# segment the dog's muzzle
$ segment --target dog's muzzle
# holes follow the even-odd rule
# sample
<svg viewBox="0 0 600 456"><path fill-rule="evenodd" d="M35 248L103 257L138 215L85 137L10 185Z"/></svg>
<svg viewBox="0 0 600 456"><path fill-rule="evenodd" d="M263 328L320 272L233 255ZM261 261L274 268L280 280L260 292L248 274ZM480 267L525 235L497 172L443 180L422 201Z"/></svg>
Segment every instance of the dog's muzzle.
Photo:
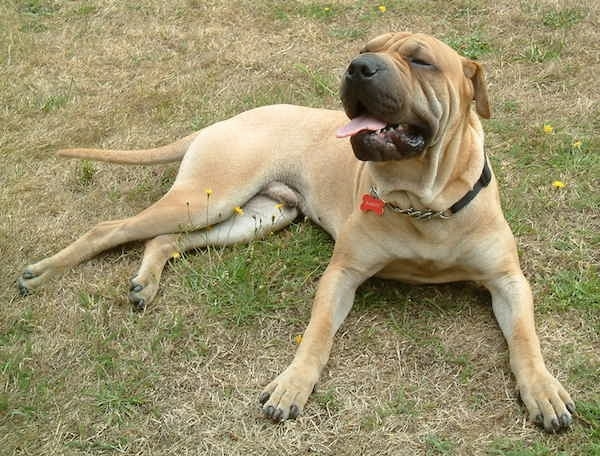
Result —
<svg viewBox="0 0 600 456"><path fill-rule="evenodd" d="M358 159L365 161L403 160L421 154L426 147L427 137L426 128L403 119L403 113L406 109L403 98L398 95L398 75L383 58L372 52L361 55L352 61L344 74L341 89L341 99L346 113L352 121L337 131L337 137L349 137L355 154Z"/></svg>

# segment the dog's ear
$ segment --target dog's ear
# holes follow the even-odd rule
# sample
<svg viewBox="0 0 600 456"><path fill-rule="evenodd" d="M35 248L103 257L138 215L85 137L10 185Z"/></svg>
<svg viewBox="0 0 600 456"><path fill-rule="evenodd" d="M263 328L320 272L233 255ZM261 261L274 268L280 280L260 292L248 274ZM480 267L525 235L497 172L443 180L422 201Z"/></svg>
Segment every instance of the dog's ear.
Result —
<svg viewBox="0 0 600 456"><path fill-rule="evenodd" d="M482 66L478 63L468 59L463 59L463 70L466 77L471 80L473 88L473 98L475 101L476 112L483 118L489 119L491 115L489 103L488 93Z"/></svg>

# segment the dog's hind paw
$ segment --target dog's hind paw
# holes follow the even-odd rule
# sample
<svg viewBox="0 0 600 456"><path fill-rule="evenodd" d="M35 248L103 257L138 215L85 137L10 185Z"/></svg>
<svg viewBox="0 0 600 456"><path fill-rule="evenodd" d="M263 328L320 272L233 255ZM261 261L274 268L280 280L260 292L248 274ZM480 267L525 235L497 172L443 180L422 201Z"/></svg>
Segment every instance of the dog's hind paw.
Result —
<svg viewBox="0 0 600 456"><path fill-rule="evenodd" d="M158 290L157 284L150 282L144 286L144 281L137 277L134 277L131 281L128 297L134 311L141 312L145 310L147 306L154 298Z"/></svg>
<svg viewBox="0 0 600 456"><path fill-rule="evenodd" d="M27 286L24 277L19 277L16 282L19 292L22 297L25 297L31 294L32 290L28 287Z"/></svg>
<svg viewBox="0 0 600 456"><path fill-rule="evenodd" d="M21 295L26 296L30 294L44 283L57 274L62 270L62 267L57 267L52 260L47 258L47 259L26 266L21 274L17 279L17 286Z"/></svg>
<svg viewBox="0 0 600 456"><path fill-rule="evenodd" d="M16 282L20 295L24 297L30 295L37 286L43 280L42 275L38 275L28 268L26 268L22 273L20 277L17 278Z"/></svg>

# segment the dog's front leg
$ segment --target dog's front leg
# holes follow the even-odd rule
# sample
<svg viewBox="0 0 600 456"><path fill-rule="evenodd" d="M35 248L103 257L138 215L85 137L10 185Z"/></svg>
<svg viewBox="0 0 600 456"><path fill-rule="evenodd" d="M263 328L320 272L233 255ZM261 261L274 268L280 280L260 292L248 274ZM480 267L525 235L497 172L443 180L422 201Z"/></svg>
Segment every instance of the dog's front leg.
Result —
<svg viewBox="0 0 600 456"><path fill-rule="evenodd" d="M353 267L351 262L347 261L348 256L335 254L321 279L313 306L310 320L297 351L294 359L287 369L283 372L264 389L259 398L266 416L278 422L289 418L295 418L300 414L320 375L329 357L334 335L348 314L352 306L356 289L365 280L377 271L370 269Z"/></svg>
<svg viewBox="0 0 600 456"><path fill-rule="evenodd" d="M493 310L508 344L510 356L510 363L517 382L521 398L529 411L530 420L542 425L549 432L557 432L570 426L575 406L569 394L547 369L544 362L534 324L533 305L531 290L525 277L520 272L496 279L486 284L492 295Z"/></svg>

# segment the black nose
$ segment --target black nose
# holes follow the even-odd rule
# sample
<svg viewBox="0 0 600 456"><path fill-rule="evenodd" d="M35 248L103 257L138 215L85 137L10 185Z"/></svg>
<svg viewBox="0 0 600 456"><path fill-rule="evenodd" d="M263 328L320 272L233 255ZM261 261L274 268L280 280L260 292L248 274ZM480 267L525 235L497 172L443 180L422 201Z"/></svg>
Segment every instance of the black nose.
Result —
<svg viewBox="0 0 600 456"><path fill-rule="evenodd" d="M346 72L345 76L347 79L358 80L370 79L374 77L379 73L385 69L385 66L381 59L375 55L371 54L365 54L358 57L351 62Z"/></svg>

